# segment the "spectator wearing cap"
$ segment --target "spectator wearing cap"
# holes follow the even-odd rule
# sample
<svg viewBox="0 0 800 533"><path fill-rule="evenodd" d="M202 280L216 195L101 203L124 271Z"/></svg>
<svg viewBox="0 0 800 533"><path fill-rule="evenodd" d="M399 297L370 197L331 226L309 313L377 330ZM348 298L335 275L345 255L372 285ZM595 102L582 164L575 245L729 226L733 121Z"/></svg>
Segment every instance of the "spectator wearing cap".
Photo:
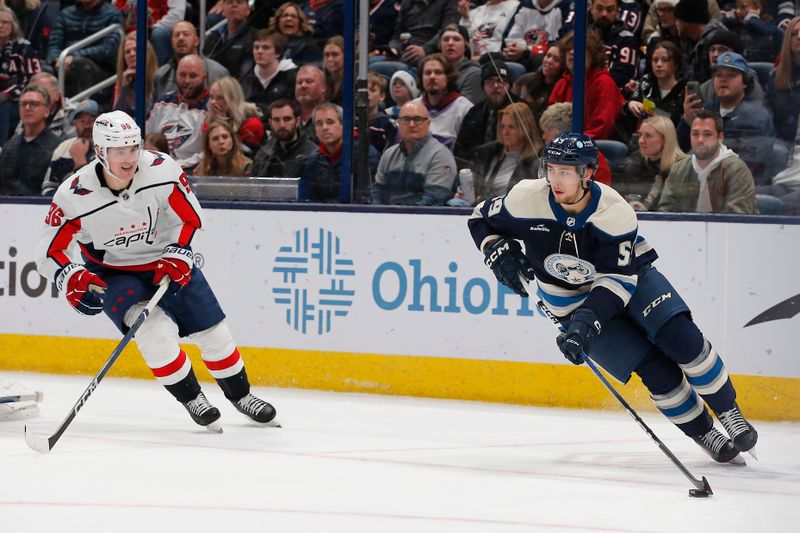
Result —
<svg viewBox="0 0 800 533"><path fill-rule="evenodd" d="M675 8L676 24L680 36L684 41L684 50L686 54L683 62L687 69L687 79L702 82L710 78L710 71L707 59L708 42L712 34L719 29L724 29L724 25L717 19L712 19L710 13L707 0L680 0Z"/></svg>
<svg viewBox="0 0 800 533"><path fill-rule="evenodd" d="M460 168L471 165L474 156L474 148L496 140L498 117L500 111L518 99L510 93L511 82L509 69L504 61L485 62L481 69L481 79L484 96L484 101L471 108L466 114L459 130L454 149L454 153Z"/></svg>
<svg viewBox="0 0 800 533"><path fill-rule="evenodd" d="M460 93L474 104L480 103L484 97L480 80L480 66L470 59L469 34L465 27L455 24L448 24L443 31L439 44L441 52L453 65L458 74L457 87Z"/></svg>
<svg viewBox="0 0 800 533"><path fill-rule="evenodd" d="M419 74L422 81L422 96L414 101L420 101L427 108L430 119L430 133L447 147L452 150L465 115L474 105L457 90L457 74L450 61L441 54L437 53L425 57L420 63Z"/></svg>
<svg viewBox="0 0 800 533"><path fill-rule="evenodd" d="M756 62L763 62L774 63L780 49L783 38L783 31L779 29L773 18L764 11L764 3L760 0L737 0L733 9L725 15L722 21L725 26L740 37L744 45L742 55L749 63Z"/></svg>
<svg viewBox="0 0 800 533"><path fill-rule="evenodd" d="M743 43L740 37L734 33L726 29L718 29L709 37L707 50L709 69L713 67L720 55L726 52L734 52L739 54L743 54ZM714 91L713 79L709 79L701 84L701 96L704 102L712 102L717 100ZM750 101L761 102L764 97L764 93L763 89L759 83L755 83L750 91L747 92L745 99Z"/></svg>
<svg viewBox="0 0 800 533"><path fill-rule="evenodd" d="M650 41L659 40L670 40L676 44L680 44L676 21L675 11L679 0L655 0L651 4L644 22L641 35L643 43L651 44ZM722 14L716 0L707 0L708 9L711 19L722 19Z"/></svg>
<svg viewBox="0 0 800 533"><path fill-rule="evenodd" d="M401 70L394 73L391 78L389 86L390 95L396 104L386 110L387 115L394 119L398 118L400 108L409 101L418 98L419 94L419 90L415 78L406 71Z"/></svg>
<svg viewBox="0 0 800 533"><path fill-rule="evenodd" d="M94 121L101 112L100 107L95 100L83 100L69 113L77 136L66 139L57 146L53 154L41 187L41 195L46 196L52 196L65 178L95 158L95 153L92 138Z"/></svg>
<svg viewBox="0 0 800 533"><path fill-rule="evenodd" d="M757 82L743 57L739 54L732 52L726 52L719 56L713 70L713 80L716 102L704 102L702 107L718 113L722 117L724 138L726 146L736 152L748 166L757 182L760 183L767 179L766 164L771 159L774 129L773 122L769 114L761 104L745 100L745 94ZM696 100L687 97L684 103L684 114L678 125L678 138L682 149L687 151L691 148L690 135L690 127L699 109L695 106Z"/></svg>
<svg viewBox="0 0 800 533"><path fill-rule="evenodd" d="M19 101L20 121L23 131L9 139L0 154L0 194L40 196L42 177L46 173L51 156L58 143L58 139L47 127L47 121L50 105L50 94L41 86L29 84L22 91Z"/></svg>

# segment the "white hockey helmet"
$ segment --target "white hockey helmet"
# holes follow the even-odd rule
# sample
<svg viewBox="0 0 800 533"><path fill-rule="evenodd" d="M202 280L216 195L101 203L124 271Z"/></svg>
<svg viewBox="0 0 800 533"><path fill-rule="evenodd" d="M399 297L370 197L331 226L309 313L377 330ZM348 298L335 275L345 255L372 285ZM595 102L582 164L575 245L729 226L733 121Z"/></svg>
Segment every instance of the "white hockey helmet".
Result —
<svg viewBox="0 0 800 533"><path fill-rule="evenodd" d="M93 141L96 155L105 168L110 172L108 165L108 148L142 145L141 130L133 119L125 112L117 110L102 114L95 119L93 130Z"/></svg>

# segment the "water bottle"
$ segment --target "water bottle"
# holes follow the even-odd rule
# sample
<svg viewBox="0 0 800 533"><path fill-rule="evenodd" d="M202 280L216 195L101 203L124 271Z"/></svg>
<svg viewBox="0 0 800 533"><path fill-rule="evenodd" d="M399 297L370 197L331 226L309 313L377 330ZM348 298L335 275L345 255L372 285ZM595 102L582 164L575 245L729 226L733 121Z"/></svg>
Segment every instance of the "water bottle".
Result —
<svg viewBox="0 0 800 533"><path fill-rule="evenodd" d="M399 39L403 50L401 51L404 51L406 47L410 42L412 37L411 33L407 32L404 32L400 34Z"/></svg>
<svg viewBox="0 0 800 533"><path fill-rule="evenodd" d="M459 181L460 187L464 196L464 200L470 204L468 205L475 205L475 194L473 174L470 168L464 168L459 171Z"/></svg>

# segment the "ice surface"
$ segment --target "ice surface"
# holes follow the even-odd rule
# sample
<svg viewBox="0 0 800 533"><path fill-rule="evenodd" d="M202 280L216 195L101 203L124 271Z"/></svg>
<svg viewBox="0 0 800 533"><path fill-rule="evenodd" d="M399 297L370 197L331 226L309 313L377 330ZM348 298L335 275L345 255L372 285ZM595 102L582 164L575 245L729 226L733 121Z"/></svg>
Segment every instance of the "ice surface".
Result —
<svg viewBox="0 0 800 533"><path fill-rule="evenodd" d="M276 405L283 429L258 428L234 410L214 384L203 384L207 397L221 409L224 434L212 434L194 425L183 408L153 381L106 378L52 451L44 456L27 448L23 436L23 425L40 434L51 434L89 382L90 377L8 373L4 374L44 393L40 417L0 423L0 532L190 532L512 532L517 531L692 532L796 532L800 512L800 424L759 422L759 462L747 456L748 467L717 465L658 414L646 413L642 416L696 477L706 475L716 495L708 499L689 499L690 484L624 412L575 411L470 402L259 388L255 392Z"/></svg>

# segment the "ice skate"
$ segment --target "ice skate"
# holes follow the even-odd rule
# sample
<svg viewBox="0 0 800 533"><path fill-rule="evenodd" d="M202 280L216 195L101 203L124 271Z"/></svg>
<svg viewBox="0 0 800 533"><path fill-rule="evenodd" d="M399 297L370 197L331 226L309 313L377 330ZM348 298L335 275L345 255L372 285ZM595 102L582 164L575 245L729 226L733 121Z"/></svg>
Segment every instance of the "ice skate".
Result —
<svg viewBox="0 0 800 533"><path fill-rule="evenodd" d="M744 460L739 456L739 452L733 444L731 440L726 437L716 429L712 428L704 435L692 438L699 445L717 462L741 465L745 464Z"/></svg>
<svg viewBox="0 0 800 533"><path fill-rule="evenodd" d="M732 442L737 450L750 453L756 459L755 446L758 439L758 433L754 428L743 416L737 405L734 402L734 406L729 410L717 415L717 417L729 435Z"/></svg>
<svg viewBox="0 0 800 533"><path fill-rule="evenodd" d="M194 421L198 424L205 427L210 431L220 433L222 432L222 428L217 422L221 416L219 410L210 403L201 391L195 399L183 404Z"/></svg>
<svg viewBox="0 0 800 533"><path fill-rule="evenodd" d="M281 427L275 420L276 410L272 405L265 401L260 399L249 393L237 401L231 401L237 410L256 422L263 424L267 424L273 427Z"/></svg>

